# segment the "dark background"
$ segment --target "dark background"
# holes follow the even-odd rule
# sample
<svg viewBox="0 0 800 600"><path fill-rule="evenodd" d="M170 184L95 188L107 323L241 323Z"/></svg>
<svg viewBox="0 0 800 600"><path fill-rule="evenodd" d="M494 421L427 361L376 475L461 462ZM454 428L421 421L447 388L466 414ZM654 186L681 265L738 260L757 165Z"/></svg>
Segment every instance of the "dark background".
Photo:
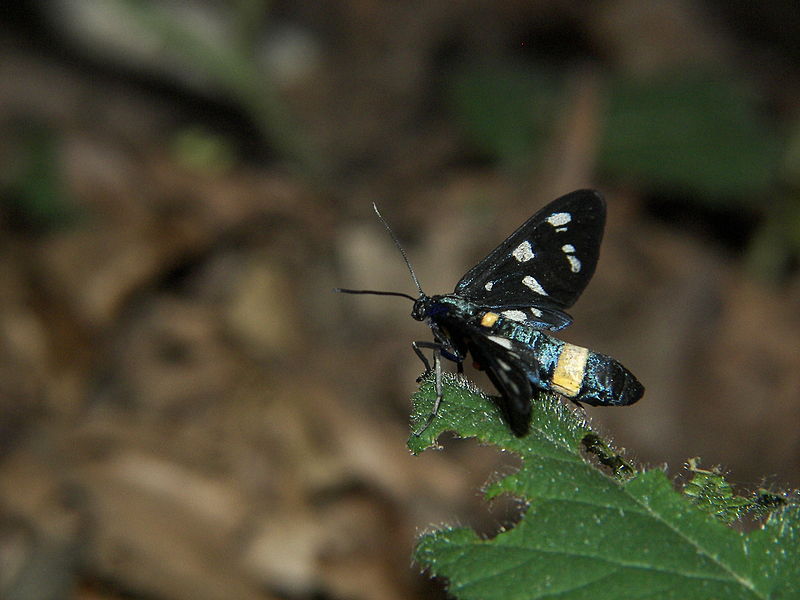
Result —
<svg viewBox="0 0 800 600"><path fill-rule="evenodd" d="M514 459L457 439L416 459L405 450L410 400L420 368L409 342L430 336L403 299L333 295L335 285L414 292L401 258L370 209L375 200L402 240L427 293L447 293L467 269L544 203L576 188L596 187L608 197L609 219L599 267L561 338L616 357L648 388L641 403L626 409L588 409L596 426L640 463L678 475L686 458L700 455L705 466L721 465L741 490L787 489L800 485L800 279L797 260L800 247L800 6L795 2L521 1L169 2L65 0L7 3L0 11L0 595L9 599L361 599L442 598L443 591L409 564L414 535L432 525L462 522L490 533L515 517L513 501L485 507L477 490L495 472L513 469Z"/></svg>

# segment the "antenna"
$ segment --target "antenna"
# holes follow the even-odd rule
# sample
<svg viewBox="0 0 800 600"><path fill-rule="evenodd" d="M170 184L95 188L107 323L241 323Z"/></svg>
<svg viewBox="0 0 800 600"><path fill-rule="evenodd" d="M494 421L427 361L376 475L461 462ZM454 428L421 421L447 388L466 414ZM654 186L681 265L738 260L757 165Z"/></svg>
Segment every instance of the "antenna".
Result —
<svg viewBox="0 0 800 600"><path fill-rule="evenodd" d="M393 231L387 222L382 216L376 205L373 201L373 209L382 223L389 233L395 245L401 254L416 286L420 293L420 296L425 296L414 271L404 250ZM407 294L399 292L370 290L359 290L339 288L334 288L333 292L353 294L365 294L404 297L416 302L417 298Z"/></svg>
<svg viewBox="0 0 800 600"><path fill-rule="evenodd" d="M405 297L415 302L417 299L407 294L398 292L385 291L365 290L359 290L339 288L334 288L333 291L338 293L359 294L364 294Z"/></svg>
<svg viewBox="0 0 800 600"><path fill-rule="evenodd" d="M373 209L382 223L389 233L395 245L400 252L406 264L414 282L421 296L424 296L422 289L405 251L399 242L395 234L387 222L382 216L376 204L373 201Z"/></svg>

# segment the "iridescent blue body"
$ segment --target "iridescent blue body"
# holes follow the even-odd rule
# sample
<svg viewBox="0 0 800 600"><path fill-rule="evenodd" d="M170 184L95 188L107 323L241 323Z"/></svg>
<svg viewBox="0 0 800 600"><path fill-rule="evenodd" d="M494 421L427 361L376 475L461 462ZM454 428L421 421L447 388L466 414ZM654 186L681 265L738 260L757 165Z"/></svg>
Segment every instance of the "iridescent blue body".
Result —
<svg viewBox="0 0 800 600"><path fill-rule="evenodd" d="M489 339L505 348L504 340L508 340L523 356L530 368L524 373L532 385L541 390L558 392L576 402L599 406L625 406L635 402L641 398L644 388L630 371L613 358L572 345L552 336L529 324L504 316L507 306L494 310L478 306L454 294L419 297L411 313L415 319L428 322L434 333L435 340L443 345L442 355L460 364L470 351L479 368L487 367L482 362L484 352L470 344L470 336L464 336L464 328L480 331ZM567 360L568 350L578 349L579 364L574 365L578 370L575 385L568 389L554 381L560 362Z"/></svg>

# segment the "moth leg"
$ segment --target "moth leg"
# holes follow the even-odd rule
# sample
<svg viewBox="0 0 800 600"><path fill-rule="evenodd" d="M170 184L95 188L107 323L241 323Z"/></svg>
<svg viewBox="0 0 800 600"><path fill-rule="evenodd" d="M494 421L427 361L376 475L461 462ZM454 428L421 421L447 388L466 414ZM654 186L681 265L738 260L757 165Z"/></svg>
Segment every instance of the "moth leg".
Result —
<svg viewBox="0 0 800 600"><path fill-rule="evenodd" d="M422 428L417 431L413 432L413 435L418 437L429 427L437 415L443 398L442 372L440 354L442 349L429 342L430 346L433 350L433 358L435 377L435 382L436 398L431 412L428 416Z"/></svg>
<svg viewBox="0 0 800 600"><path fill-rule="evenodd" d="M420 348L431 348L438 349L439 345L431 342L421 341L416 341L412 342L412 349L423 363L425 370L424 374L417 379L419 383L424 376L431 372L431 367L429 361Z"/></svg>
<svg viewBox="0 0 800 600"><path fill-rule="evenodd" d="M423 348L433 350L434 358L434 363L437 355L442 356L461 365L463 358L452 352L450 346L439 342L421 341L412 342L412 348L423 363L425 368L424 373L416 380L418 383L432 371L429 361L422 351ZM458 370L463 373L463 366Z"/></svg>
<svg viewBox="0 0 800 600"><path fill-rule="evenodd" d="M420 341L416 341L412 343L412 347L417 355L422 361L426 369L425 373L417 380L418 382L432 371L435 373L435 382L436 398L433 408L424 425L420 430L416 431L413 435L418 436L422 434L430 425L438 413L443 397L443 384L441 358L443 357L456 362L459 368L459 372L463 372L463 357L459 356L451 346L440 342ZM423 348L432 350L433 364L433 370L422 350Z"/></svg>

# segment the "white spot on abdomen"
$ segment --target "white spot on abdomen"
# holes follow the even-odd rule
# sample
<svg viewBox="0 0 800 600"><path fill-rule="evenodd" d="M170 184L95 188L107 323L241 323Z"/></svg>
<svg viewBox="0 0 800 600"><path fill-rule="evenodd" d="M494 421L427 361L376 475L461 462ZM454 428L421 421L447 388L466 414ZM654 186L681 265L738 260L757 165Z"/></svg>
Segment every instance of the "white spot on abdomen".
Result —
<svg viewBox="0 0 800 600"><path fill-rule="evenodd" d="M490 292L493 286L493 282L489 281L484 286L485 290Z"/></svg>
<svg viewBox="0 0 800 600"><path fill-rule="evenodd" d="M523 285L524 285L533 291L541 295L547 296L548 295L539 282L533 277L528 275L523 278L522 281Z"/></svg>
<svg viewBox="0 0 800 600"><path fill-rule="evenodd" d="M571 213L554 213L545 220L554 227L562 227L572 221Z"/></svg>
<svg viewBox="0 0 800 600"><path fill-rule="evenodd" d="M511 253L517 261L521 263L531 260L534 256L531 245L529 241L524 241Z"/></svg>

